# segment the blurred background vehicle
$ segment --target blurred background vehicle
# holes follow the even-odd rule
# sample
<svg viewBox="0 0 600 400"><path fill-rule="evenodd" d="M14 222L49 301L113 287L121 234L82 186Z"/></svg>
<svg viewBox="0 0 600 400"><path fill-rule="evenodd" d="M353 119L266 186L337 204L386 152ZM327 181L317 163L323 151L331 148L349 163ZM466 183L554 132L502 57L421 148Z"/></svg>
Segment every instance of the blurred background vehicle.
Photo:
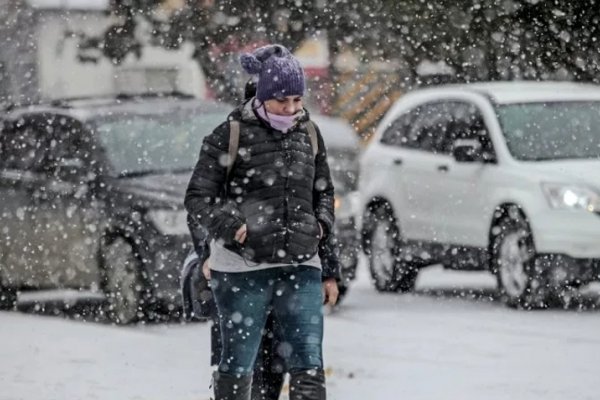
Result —
<svg viewBox="0 0 600 400"><path fill-rule="evenodd" d="M225 119L232 106L177 93L142 95L99 96L58 100L35 105L8 107L3 117L0 134L0 189L2 225L0 232L0 308L13 308L19 291L38 290L75 289L92 297L105 296L107 316L116 323L128 323L157 316L157 312L176 313L180 312L179 268L191 246L182 199L203 138ZM358 259L358 234L355 226L358 140L351 127L341 120L319 115L314 117L321 128L328 150L336 191L336 221L335 230L342 267L342 293L355 275Z"/></svg>
<svg viewBox="0 0 600 400"><path fill-rule="evenodd" d="M549 82L504 82L443 86L411 92L400 99L386 115L361 159L360 198L362 213L362 240L376 289L383 291L408 291L413 289L419 268L438 262L451 269L488 270L495 274L502 297L508 305L530 308L548 306L580 286L600 278L600 181L596 172L600 166L600 90L596 85Z"/></svg>
<svg viewBox="0 0 600 400"><path fill-rule="evenodd" d="M357 185L359 173L358 158L360 151L360 141L351 125L343 119L311 113L311 118L320 128L328 153L328 160L335 191L335 218L334 233L336 237L338 253L341 265L340 271L341 275L340 294L344 296L351 281L355 279L360 249L360 239L356 225L356 216L359 212Z"/></svg>
<svg viewBox="0 0 600 400"><path fill-rule="evenodd" d="M4 296L1 305L6 309L14 304L17 290L71 288L104 294L107 301L106 313L116 323L129 323L160 310L177 311L180 305L178 286L179 267L189 248L190 244L182 198L203 139L231 111L229 106L180 94L160 95L144 95L64 100L9 109L4 116L0 138L0 212L2 219L0 234L0 288Z"/></svg>

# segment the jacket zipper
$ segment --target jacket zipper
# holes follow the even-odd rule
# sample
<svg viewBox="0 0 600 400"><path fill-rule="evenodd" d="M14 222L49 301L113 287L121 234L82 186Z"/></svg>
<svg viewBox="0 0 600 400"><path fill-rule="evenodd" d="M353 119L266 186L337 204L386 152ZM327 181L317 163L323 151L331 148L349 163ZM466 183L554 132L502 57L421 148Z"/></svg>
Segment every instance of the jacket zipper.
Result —
<svg viewBox="0 0 600 400"><path fill-rule="evenodd" d="M288 212L288 206L289 202L288 197L289 171L289 145L286 137L284 137L282 143L283 148L284 152L284 160L286 168L285 172L284 191L284 213L283 217L284 221L284 250L287 256L288 249L289 245Z"/></svg>

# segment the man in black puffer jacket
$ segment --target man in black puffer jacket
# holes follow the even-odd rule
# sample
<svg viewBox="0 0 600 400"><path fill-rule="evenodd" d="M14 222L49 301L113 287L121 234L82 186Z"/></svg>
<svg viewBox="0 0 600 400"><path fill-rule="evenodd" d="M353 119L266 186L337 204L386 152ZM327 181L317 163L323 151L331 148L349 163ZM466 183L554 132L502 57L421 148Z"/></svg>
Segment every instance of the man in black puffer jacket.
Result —
<svg viewBox="0 0 600 400"><path fill-rule="evenodd" d="M242 56L242 65L247 72L258 75L257 95L230 114L229 118L204 140L199 159L186 192L185 205L191 217L208 230L212 238L210 263L212 288L219 315L223 348L218 370L215 376L215 400L249 399L253 367L267 315L271 312L281 330L281 336L286 345L280 349L290 373L290 399L325 400L325 384L322 355L323 316L321 306L323 302L335 304L338 293L335 277L322 276L318 250L320 242L332 232L334 223L333 190L324 142L317 127L312 135L308 112L302 108L302 97L305 91L303 71L299 63L282 45L272 45ZM239 144L228 143L234 126L239 126ZM229 146L239 149L233 165L229 165Z"/></svg>

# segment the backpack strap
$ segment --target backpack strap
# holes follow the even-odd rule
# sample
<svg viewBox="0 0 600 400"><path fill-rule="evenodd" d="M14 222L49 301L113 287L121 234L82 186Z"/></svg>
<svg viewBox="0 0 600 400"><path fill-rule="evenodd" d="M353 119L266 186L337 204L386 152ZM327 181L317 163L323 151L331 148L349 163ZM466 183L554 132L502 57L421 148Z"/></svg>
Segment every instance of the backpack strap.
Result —
<svg viewBox="0 0 600 400"><path fill-rule="evenodd" d="M235 120L231 120L229 124L230 129L229 146L227 166L227 170L226 179L228 180L237 156L239 144L240 128L239 121Z"/></svg>
<svg viewBox="0 0 600 400"><path fill-rule="evenodd" d="M307 121L305 125L308 131L310 139L313 152L313 157L316 157L317 154L319 149L318 148L318 138L316 130L314 123L310 120L308 121Z"/></svg>

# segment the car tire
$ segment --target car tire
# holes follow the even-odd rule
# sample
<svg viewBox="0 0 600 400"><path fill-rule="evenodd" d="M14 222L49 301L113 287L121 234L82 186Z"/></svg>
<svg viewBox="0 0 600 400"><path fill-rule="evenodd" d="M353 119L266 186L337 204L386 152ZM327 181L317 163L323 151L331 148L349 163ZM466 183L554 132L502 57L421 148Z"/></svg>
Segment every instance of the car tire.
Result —
<svg viewBox="0 0 600 400"><path fill-rule="evenodd" d="M17 297L17 290L13 288L5 286L2 282L0 271L0 310L3 311L12 310L16 309Z"/></svg>
<svg viewBox="0 0 600 400"><path fill-rule="evenodd" d="M550 304L552 295L549 291L549 287L545 283L544 271L540 259L536 254L532 232L524 215L517 206L497 211L501 215L492 227L490 249L491 270L496 275L501 298L504 303L510 307L528 309L547 308Z"/></svg>
<svg viewBox="0 0 600 400"><path fill-rule="evenodd" d="M397 291L404 292L413 291L418 273L418 270L415 264L402 258L402 248L399 228L391 208L387 202L370 207L364 217L363 242L364 250L368 257L369 267L373 283L377 290L383 292L393 292Z"/></svg>
<svg viewBox="0 0 600 400"><path fill-rule="evenodd" d="M148 285L143 273L141 260L137 256L134 246L123 237L117 236L116 238L104 238L100 251L102 278L102 288L106 297L105 314L111 322L121 325L130 324L141 320L145 316L148 302L151 297Z"/></svg>

